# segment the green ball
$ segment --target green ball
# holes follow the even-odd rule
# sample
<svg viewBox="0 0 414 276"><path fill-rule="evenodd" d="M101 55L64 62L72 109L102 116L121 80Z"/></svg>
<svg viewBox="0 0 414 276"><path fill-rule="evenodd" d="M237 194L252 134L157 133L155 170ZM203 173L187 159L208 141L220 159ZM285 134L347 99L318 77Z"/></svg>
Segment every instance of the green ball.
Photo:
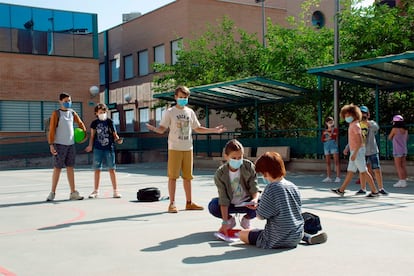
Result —
<svg viewBox="0 0 414 276"><path fill-rule="evenodd" d="M86 135L86 132L84 131L80 128L75 128L74 131L74 139L76 143L80 143L81 142L85 139Z"/></svg>

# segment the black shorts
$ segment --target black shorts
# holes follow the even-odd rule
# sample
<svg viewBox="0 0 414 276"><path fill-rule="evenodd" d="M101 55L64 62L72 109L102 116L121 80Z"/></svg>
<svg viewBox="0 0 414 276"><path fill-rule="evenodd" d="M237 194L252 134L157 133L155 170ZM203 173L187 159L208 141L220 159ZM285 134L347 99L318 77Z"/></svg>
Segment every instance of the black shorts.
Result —
<svg viewBox="0 0 414 276"><path fill-rule="evenodd" d="M75 145L68 145L54 144L55 150L57 151L57 155L53 155L53 166L60 169L66 167L74 167L75 163L75 158L76 154Z"/></svg>

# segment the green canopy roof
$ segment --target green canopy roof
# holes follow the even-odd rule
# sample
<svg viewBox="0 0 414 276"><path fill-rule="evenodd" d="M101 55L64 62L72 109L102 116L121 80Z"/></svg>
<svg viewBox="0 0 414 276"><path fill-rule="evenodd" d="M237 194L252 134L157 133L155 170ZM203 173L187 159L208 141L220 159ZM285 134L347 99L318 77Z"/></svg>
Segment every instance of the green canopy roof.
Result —
<svg viewBox="0 0 414 276"><path fill-rule="evenodd" d="M202 106L217 110L224 109L233 109L238 107L253 106L260 103L271 103L285 101L290 101L304 95L307 91L306 89L296 86L260 77L252 77L248 78L232 81L218 83L190 88L191 94L189 98L189 105ZM174 101L174 91L170 92L154 94L154 98L170 101Z"/></svg>
<svg viewBox="0 0 414 276"><path fill-rule="evenodd" d="M308 73L320 76L347 82L388 91L407 90L414 89L414 51L404 53L350 62L313 68L308 70Z"/></svg>

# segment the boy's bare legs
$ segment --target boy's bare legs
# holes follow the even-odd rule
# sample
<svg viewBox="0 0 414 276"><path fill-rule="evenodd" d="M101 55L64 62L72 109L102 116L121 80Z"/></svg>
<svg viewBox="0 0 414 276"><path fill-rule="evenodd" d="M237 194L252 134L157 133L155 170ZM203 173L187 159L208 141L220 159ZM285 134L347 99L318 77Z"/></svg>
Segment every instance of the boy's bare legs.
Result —
<svg viewBox="0 0 414 276"><path fill-rule="evenodd" d="M366 171L364 172L360 172L360 176L361 184L364 183L368 182L368 184L372 193L378 193L378 190L377 190L374 182L372 176L368 173L370 172Z"/></svg>
<svg viewBox="0 0 414 276"><path fill-rule="evenodd" d="M109 169L109 173L110 177L114 192L118 190L117 181L115 171L115 169Z"/></svg>
<svg viewBox="0 0 414 276"><path fill-rule="evenodd" d="M75 191L75 187L74 172L74 167L67 167L66 169L67 173L67 177L69 184L71 193Z"/></svg>
<svg viewBox="0 0 414 276"><path fill-rule="evenodd" d="M345 178L342 184L339 189L340 192L344 192L346 188L351 181L353 177L354 173L355 172L349 171L348 170Z"/></svg>
<svg viewBox="0 0 414 276"><path fill-rule="evenodd" d="M329 179L331 175L331 159L330 155L325 155L326 163L326 171L327 169L326 174Z"/></svg>
<svg viewBox="0 0 414 276"><path fill-rule="evenodd" d="M183 184L186 198L186 202L189 203L193 202L192 201L192 193L191 184L191 180L183 180Z"/></svg>
<svg viewBox="0 0 414 276"><path fill-rule="evenodd" d="M54 167L52 177L52 185L51 192L55 193L56 191L57 186L60 176L61 172L61 168L58 168Z"/></svg>
<svg viewBox="0 0 414 276"><path fill-rule="evenodd" d="M339 154L337 153L333 155L334 159L335 166L336 172L336 177L340 178L340 165Z"/></svg>
<svg viewBox="0 0 414 276"><path fill-rule="evenodd" d="M373 170L374 172L376 183L377 181L378 189L380 190L384 188L383 185L383 183L382 172L380 168Z"/></svg>
<svg viewBox="0 0 414 276"><path fill-rule="evenodd" d="M170 201L170 204L168 208L168 212L171 213L177 213L178 211L175 205L175 201L176 183L176 179L169 178L168 181L168 189Z"/></svg>
<svg viewBox="0 0 414 276"><path fill-rule="evenodd" d="M94 171L94 191L98 192L99 188L100 178L100 172L102 172L98 169Z"/></svg>

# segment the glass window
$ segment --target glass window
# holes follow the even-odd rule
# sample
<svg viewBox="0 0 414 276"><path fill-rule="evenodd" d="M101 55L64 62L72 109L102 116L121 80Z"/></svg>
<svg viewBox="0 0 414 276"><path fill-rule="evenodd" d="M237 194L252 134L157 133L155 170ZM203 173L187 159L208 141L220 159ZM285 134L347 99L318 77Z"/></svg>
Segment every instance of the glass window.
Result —
<svg viewBox="0 0 414 276"><path fill-rule="evenodd" d="M129 132L133 132L134 130L134 110L126 110L125 113L126 127L126 131Z"/></svg>
<svg viewBox="0 0 414 276"><path fill-rule="evenodd" d="M118 59L115 59L110 61L111 65L111 82L115 82L119 81L119 65Z"/></svg>
<svg viewBox="0 0 414 276"><path fill-rule="evenodd" d="M156 126L159 126L160 120L161 122L162 117L166 110L166 108L164 107L158 107L157 109L156 107L155 118L156 122Z"/></svg>
<svg viewBox="0 0 414 276"><path fill-rule="evenodd" d="M100 85L105 85L106 80L105 77L105 63L101 63L99 66L99 73Z"/></svg>
<svg viewBox="0 0 414 276"><path fill-rule="evenodd" d="M140 122L140 132L147 132L149 131L146 125L146 123L149 123L149 108L141 108L140 110L139 108Z"/></svg>
<svg viewBox="0 0 414 276"><path fill-rule="evenodd" d="M27 101L0 101L0 131L44 131L44 123L45 119L49 118L54 110L59 108L59 102ZM81 103L77 102L74 102L72 108L82 117Z"/></svg>
<svg viewBox="0 0 414 276"><path fill-rule="evenodd" d="M119 112L117 111L115 112L111 112L111 118L113 121L114 126L117 132L120 132L120 123Z"/></svg>
<svg viewBox="0 0 414 276"><path fill-rule="evenodd" d="M139 76L143 76L148 74L149 73L148 56L148 50L146 50L138 53L138 60L139 66L138 70L139 72Z"/></svg>
<svg viewBox="0 0 414 276"><path fill-rule="evenodd" d="M157 63L161 64L165 64L165 49L164 45L161 45L154 47L154 62Z"/></svg>
<svg viewBox="0 0 414 276"><path fill-rule="evenodd" d="M133 56L131 55L129 55L124 57L124 78L126 79L130 79L134 77L133 66Z"/></svg>
<svg viewBox="0 0 414 276"><path fill-rule="evenodd" d="M180 39L171 42L171 64L173 64L174 65L177 61L178 60L177 51L181 49L182 47L182 39Z"/></svg>

